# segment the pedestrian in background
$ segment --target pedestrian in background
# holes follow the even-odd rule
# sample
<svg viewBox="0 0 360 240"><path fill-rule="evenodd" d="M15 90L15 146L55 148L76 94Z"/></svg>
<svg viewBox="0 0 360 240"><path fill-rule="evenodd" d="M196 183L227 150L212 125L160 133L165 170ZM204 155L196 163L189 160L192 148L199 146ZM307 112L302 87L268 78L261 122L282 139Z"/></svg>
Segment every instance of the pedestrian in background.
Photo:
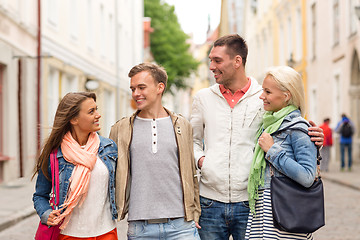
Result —
<svg viewBox="0 0 360 240"><path fill-rule="evenodd" d="M263 104L259 98L262 93L262 88L255 79L246 76L245 67L248 50L245 40L237 34L222 36L215 41L209 55L210 61L210 69L214 74L216 82L213 86L200 90L194 97L191 118L194 134L194 150L196 165L201 170L200 185L200 192L201 214L199 222L200 227L199 232L201 238L206 240L227 239L232 236L234 240L244 240L249 212L249 208L247 187L250 168L252 162L257 132L261 125L264 113ZM318 127L309 127L309 133L314 141L319 141L315 144L322 145L323 137L322 130Z"/></svg>
<svg viewBox="0 0 360 240"><path fill-rule="evenodd" d="M100 130L99 121L101 115L97 112L96 97L95 93L78 92L66 94L60 102L57 109L52 130L37 161L35 174L38 173L35 192L33 196L34 206L43 224L50 226L61 224L59 240L86 239L117 240L116 224L117 212L115 204L115 187L114 183L117 154L116 144L110 139L99 136L96 132ZM52 186L50 163L50 154L53 150L57 150L57 159L59 167L59 193L60 209L54 211L48 202Z"/></svg>
<svg viewBox="0 0 360 240"><path fill-rule="evenodd" d="M321 171L325 171L325 172L329 171L329 170L328 166L331 158L331 152L330 152L332 144L333 144L332 131L332 130L329 125L330 124L330 120L329 118L325 118L322 125L319 127L323 129L324 137L324 142L321 151L322 161L321 159L320 165Z"/></svg>
<svg viewBox="0 0 360 240"><path fill-rule="evenodd" d="M118 144L119 158L117 166L116 183L117 207L119 211L119 218L123 219L128 212L128 239L156 239L176 240L180 239L193 240L200 239L197 228L200 214L199 191L193 152L192 128L190 124L185 118L170 111L162 106L162 98L167 82L167 74L163 68L151 63L143 63L133 67L129 73L132 97L136 104L137 110L132 116L121 119L111 128L110 137Z"/></svg>
<svg viewBox="0 0 360 240"><path fill-rule="evenodd" d="M336 127L335 131L340 134L340 141L341 161L341 171L344 171L345 165L345 149L347 149L348 155L348 171L351 171L352 163L352 137L355 131L355 129L353 124L348 117L344 114L342 114L342 119L338 123Z"/></svg>
<svg viewBox="0 0 360 240"><path fill-rule="evenodd" d="M248 187L249 199L249 203L251 211L248 222L246 235L246 239L312 239L312 234L308 233L300 234L281 231L274 227L272 220L272 214L271 193L270 184L272 171L274 176L286 176L305 187L310 187L313 183L316 175L317 157L317 150L315 145L311 140L309 135L305 133L310 125L303 117L305 116L305 94L301 76L293 69L287 66L272 67L268 71L262 85L263 91L260 98L263 102L265 112L262 125L258 132L258 141L255 147L255 152L250 171Z"/></svg>

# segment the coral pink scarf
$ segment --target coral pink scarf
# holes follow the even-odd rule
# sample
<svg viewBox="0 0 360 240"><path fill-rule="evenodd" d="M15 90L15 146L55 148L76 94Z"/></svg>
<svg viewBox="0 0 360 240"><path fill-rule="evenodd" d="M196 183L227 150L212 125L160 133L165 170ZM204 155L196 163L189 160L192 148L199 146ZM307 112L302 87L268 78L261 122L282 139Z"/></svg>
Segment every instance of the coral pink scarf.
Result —
<svg viewBox="0 0 360 240"><path fill-rule="evenodd" d="M61 149L65 160L75 165L72 175L70 179L70 184L66 199L64 203L61 208L66 210L57 218L57 223L60 223L64 218L64 221L59 229L65 229L70 219L72 211L77 204L81 205L85 199L87 194L92 169L93 169L96 162L98 150L100 144L100 140L98 135L94 132L90 134L86 144L84 148L81 147L78 142L74 139L69 131L65 135L61 144Z"/></svg>

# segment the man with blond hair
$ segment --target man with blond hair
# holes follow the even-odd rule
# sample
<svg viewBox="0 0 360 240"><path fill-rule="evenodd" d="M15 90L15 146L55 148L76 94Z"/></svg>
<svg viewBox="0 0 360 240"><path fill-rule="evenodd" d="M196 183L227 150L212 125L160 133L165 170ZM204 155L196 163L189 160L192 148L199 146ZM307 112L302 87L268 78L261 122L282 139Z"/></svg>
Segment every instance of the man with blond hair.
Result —
<svg viewBox="0 0 360 240"><path fill-rule="evenodd" d="M174 113L163 107L161 100L167 84L167 75L164 69L152 63L143 63L133 67L129 73L132 97L136 104L137 110L132 116L121 119L111 128L110 137L118 144L118 158L116 174L116 202L120 220L128 213L128 239L199 239L197 224L200 215L199 192L193 153L192 127L188 121L183 117Z"/></svg>

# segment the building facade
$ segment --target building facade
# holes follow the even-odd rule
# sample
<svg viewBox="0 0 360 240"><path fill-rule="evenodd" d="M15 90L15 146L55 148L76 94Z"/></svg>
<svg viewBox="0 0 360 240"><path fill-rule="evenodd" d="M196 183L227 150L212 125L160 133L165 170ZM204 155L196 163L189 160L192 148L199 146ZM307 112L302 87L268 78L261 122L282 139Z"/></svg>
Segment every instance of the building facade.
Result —
<svg viewBox="0 0 360 240"><path fill-rule="evenodd" d="M266 69L270 66L279 65L289 65L302 74L306 93L307 117L320 125L325 117L330 117L332 122L331 126L335 127L337 122L341 119L341 114L346 113L354 123L356 130L353 143L353 158L355 162L360 160L360 80L359 53L360 41L359 36L360 22L355 13L355 6L360 6L360 0L333 0L329 1L311 0L244 0L241 5L234 0L222 0L223 6L228 6L222 12L222 24L226 23L228 31L220 34L239 33L247 40L249 51L247 62L247 74L256 78L262 83ZM333 161L339 161L339 143L333 149ZM230 11L235 11L245 19L234 20L234 15ZM242 26L244 22L242 34L233 24ZM335 133L335 144L339 136Z"/></svg>
<svg viewBox="0 0 360 240"><path fill-rule="evenodd" d="M112 124L122 117L131 113L130 101L131 96L127 74L132 66L143 61L143 0L85 0L71 1L49 0L45 1L37 0L0 0L0 48L2 53L0 59L0 182L6 182L21 177L28 177L32 175L37 151L50 132L55 112L60 99L68 92L77 91L94 91L97 95L97 102L101 116L101 135L108 136Z"/></svg>
<svg viewBox="0 0 360 240"><path fill-rule="evenodd" d="M0 3L0 108L0 182L19 177L31 175L34 165L34 159L36 152L36 99L34 93L36 93L37 45L37 5L35 0L22 0L18 1L6 0L1 0Z"/></svg>
<svg viewBox="0 0 360 240"><path fill-rule="evenodd" d="M329 117L331 120L331 126L335 127L337 122L341 120L341 114L346 114L355 124L356 132L353 138L353 157L354 161L360 161L360 70L359 61L360 41L360 22L355 12L355 6L360 6L360 1L356 0L348 0L344 1L336 0L328 1L308 0L306 4L307 13L308 45L308 64L307 68L308 76L308 86L310 107L309 116L317 122L321 123L324 118ZM335 134L334 159L339 159L339 135Z"/></svg>

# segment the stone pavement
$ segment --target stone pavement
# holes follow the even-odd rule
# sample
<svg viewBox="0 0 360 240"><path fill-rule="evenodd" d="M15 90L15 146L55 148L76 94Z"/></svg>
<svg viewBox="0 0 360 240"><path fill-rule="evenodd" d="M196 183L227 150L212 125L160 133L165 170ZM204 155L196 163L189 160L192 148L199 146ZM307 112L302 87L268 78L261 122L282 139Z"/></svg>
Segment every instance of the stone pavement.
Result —
<svg viewBox="0 0 360 240"><path fill-rule="evenodd" d="M14 181L3 184L0 184L0 231L1 231L30 216L36 214L32 202L32 195L34 191L35 179L31 182L29 178L21 178ZM360 192L360 163L354 163L351 173L347 171L341 172L339 162L332 162L330 165L330 172L322 172L322 177L327 180L351 188Z"/></svg>

